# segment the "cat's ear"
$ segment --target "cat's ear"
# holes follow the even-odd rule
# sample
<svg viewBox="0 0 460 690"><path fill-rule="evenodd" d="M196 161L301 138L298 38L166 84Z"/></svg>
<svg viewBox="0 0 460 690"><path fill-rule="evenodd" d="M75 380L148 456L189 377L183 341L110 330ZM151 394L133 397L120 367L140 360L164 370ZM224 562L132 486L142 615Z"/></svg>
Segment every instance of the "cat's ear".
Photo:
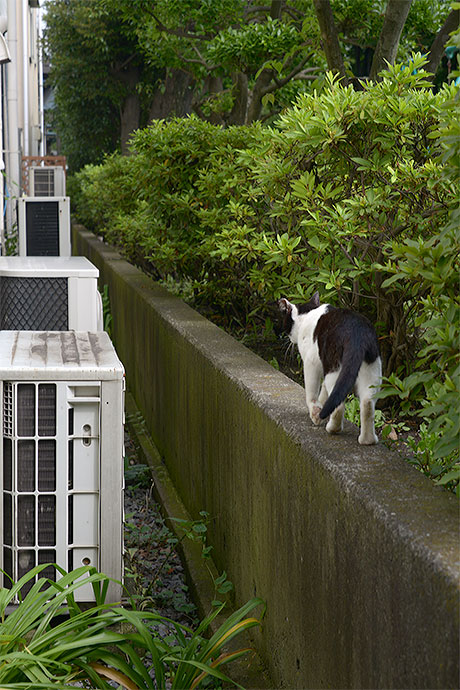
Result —
<svg viewBox="0 0 460 690"><path fill-rule="evenodd" d="M320 300L319 293L317 290L313 295L311 299L311 303L312 303L314 308L316 308L320 306Z"/></svg>
<svg viewBox="0 0 460 690"><path fill-rule="evenodd" d="M292 305L286 298L282 298L278 301L278 305L281 312L285 314L290 314L292 311Z"/></svg>

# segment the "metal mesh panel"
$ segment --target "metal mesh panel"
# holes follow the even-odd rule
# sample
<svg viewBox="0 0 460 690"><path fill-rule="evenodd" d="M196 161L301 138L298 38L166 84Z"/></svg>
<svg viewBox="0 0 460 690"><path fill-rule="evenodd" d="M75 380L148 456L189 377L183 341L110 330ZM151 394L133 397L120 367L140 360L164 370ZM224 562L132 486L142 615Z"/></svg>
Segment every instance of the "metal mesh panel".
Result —
<svg viewBox="0 0 460 690"><path fill-rule="evenodd" d="M68 278L14 277L5 276L0 279L0 330L40 330L55 331L68 330Z"/></svg>
<svg viewBox="0 0 460 690"><path fill-rule="evenodd" d="M17 481L18 491L23 492L35 492L35 440L19 440L18 443L17 466Z"/></svg>
<svg viewBox="0 0 460 690"><path fill-rule="evenodd" d="M28 201L26 204L26 247L27 256L59 256L59 202L47 201Z"/></svg>
<svg viewBox="0 0 460 690"><path fill-rule="evenodd" d="M3 493L3 543L13 549L4 548L5 570L17 580L36 565L56 561L57 515L56 509L57 469L57 387L55 383L16 383L10 391L6 383L4 389L4 399L8 398L12 410L16 409L16 431L13 423L7 426L11 427L12 438L4 438ZM37 578L33 578L20 590L23 596L28 592ZM43 575L55 579L54 568L46 568Z"/></svg>
<svg viewBox="0 0 460 690"><path fill-rule="evenodd" d="M3 520L4 526L3 537L4 543L11 546L13 542L13 527L12 504L12 498L10 494L5 493L3 499Z"/></svg>
<svg viewBox="0 0 460 690"><path fill-rule="evenodd" d="M20 550L18 554L18 568L17 579L19 579L33 568L35 567L35 550ZM31 578L21 589L21 594L23 598L27 593L31 589L35 582L35 578Z"/></svg>
<svg viewBox="0 0 460 690"><path fill-rule="evenodd" d="M19 384L17 388L17 434L21 437L30 437L35 435L35 388L34 384Z"/></svg>
<svg viewBox="0 0 460 690"><path fill-rule="evenodd" d="M32 168L31 172L34 177L34 196L44 196L51 197L55 196L54 174L55 172L53 168L48 168Z"/></svg>
<svg viewBox="0 0 460 690"><path fill-rule="evenodd" d="M56 551L51 549L41 549L38 553L38 565L46 563L52 563L56 562ZM41 571L40 576L41 577L47 578L53 581L56 581L56 569L51 565ZM46 586L44 584L44 589Z"/></svg>
<svg viewBox="0 0 460 690"><path fill-rule="evenodd" d="M56 432L56 385L51 383L52 384L40 384L38 387L38 436L54 436Z"/></svg>
<svg viewBox="0 0 460 690"><path fill-rule="evenodd" d="M3 553L3 568L6 574L11 577L5 577L3 581L3 587L10 589L12 585L10 580L13 576L13 564L12 553L11 549L4 548Z"/></svg>
<svg viewBox="0 0 460 690"><path fill-rule="evenodd" d="M5 381L3 389L3 432L5 436L11 437L13 434L13 387L11 383Z"/></svg>
<svg viewBox="0 0 460 690"><path fill-rule="evenodd" d="M68 544L72 544L74 539L73 534L74 509L73 495L68 496Z"/></svg>
<svg viewBox="0 0 460 690"><path fill-rule="evenodd" d="M5 491L12 491L12 441L8 438L3 438L3 486Z"/></svg>
<svg viewBox="0 0 460 690"><path fill-rule="evenodd" d="M25 494L17 496L17 503L18 507L17 514L17 540L18 546L35 546L35 498L33 495Z"/></svg>
<svg viewBox="0 0 460 690"><path fill-rule="evenodd" d="M38 498L38 546L54 546L56 538L55 513L56 513L56 499L54 495L40 495Z"/></svg>
<svg viewBox="0 0 460 690"><path fill-rule="evenodd" d="M38 488L39 492L50 491L56 491L56 444L55 440L38 440Z"/></svg>

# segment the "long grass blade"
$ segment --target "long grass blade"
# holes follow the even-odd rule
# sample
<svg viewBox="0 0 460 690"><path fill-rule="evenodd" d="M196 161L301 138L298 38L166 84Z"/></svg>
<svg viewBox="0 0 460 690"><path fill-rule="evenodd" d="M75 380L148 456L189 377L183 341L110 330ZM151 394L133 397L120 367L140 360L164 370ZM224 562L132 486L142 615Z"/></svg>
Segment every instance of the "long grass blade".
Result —
<svg viewBox="0 0 460 690"><path fill-rule="evenodd" d="M105 677L122 685L127 690L139 690L138 686L131 682L129 678L120 672L118 671L94 662L90 664L95 671L101 676Z"/></svg>
<svg viewBox="0 0 460 690"><path fill-rule="evenodd" d="M194 668L187 679L187 684L184 684L183 680L178 674L173 678L172 685L172 690L184 690L192 687L194 677L196 674L194 670L196 668L202 671L207 675L210 675L219 679L227 683L229 683L243 690L244 688L216 668L212 668L211 666L195 660L184 660L182 663ZM165 658L164 661L174 661L174 658Z"/></svg>
<svg viewBox="0 0 460 690"><path fill-rule="evenodd" d="M220 665L233 661L239 658L248 653L253 651L252 648L245 648L234 652L220 655L211 665L210 663L211 668L216 668ZM194 681L191 686L190 690L194 690L200 683L208 674L207 672L202 672Z"/></svg>
<svg viewBox="0 0 460 690"><path fill-rule="evenodd" d="M260 620L253 618L245 619L236 624L231 628L224 633L221 637L217 639L215 643L206 653L204 660L207 660L227 642L229 641L238 634L245 630L260 624Z"/></svg>

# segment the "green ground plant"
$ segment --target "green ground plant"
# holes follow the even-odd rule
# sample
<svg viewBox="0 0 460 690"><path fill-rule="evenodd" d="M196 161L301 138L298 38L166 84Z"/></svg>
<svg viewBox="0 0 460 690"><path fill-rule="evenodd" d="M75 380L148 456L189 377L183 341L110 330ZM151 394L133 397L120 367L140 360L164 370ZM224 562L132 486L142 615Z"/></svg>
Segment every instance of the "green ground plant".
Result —
<svg viewBox="0 0 460 690"><path fill-rule="evenodd" d="M43 564L30 571L8 589L0 589L0 683L3 690L67 688L84 687L101 690L113 688L114 681L120 689L133 690L200 687L206 678L213 677L226 683L233 682L219 669L223 665L249 652L247 648L227 653L222 651L222 647L245 630L260 624L260 620L248 615L257 607L263 606L261 599L253 599L227 618L214 634L206 637L209 627L222 608L217 608L193 630L153 612L144 612L105 603L109 578L89 567L83 567L68 573L55 566L61 578L55 583L39 575L49 564ZM95 605L88 609L77 604L74 596L79 587L89 583L93 586ZM23 587L37 576L39 577L13 612L6 616L6 608ZM169 627L171 634L164 638L158 633L159 624Z"/></svg>
<svg viewBox="0 0 460 690"><path fill-rule="evenodd" d="M458 233L458 185L454 165L458 165L458 153L453 143L458 131L458 86L446 84L435 93L423 69L425 58L415 54L409 65L400 63L388 68L377 83L363 82L360 90L343 86L330 74L319 92L301 95L292 107L284 111L273 128L261 126L218 128L193 117L155 123L133 137L131 158L109 157L104 165L79 172L75 207L82 221L122 249L131 260L185 297L194 306L221 325L250 339L254 327L271 337L265 326L274 315L269 305L283 295L294 301L305 301L318 288L324 301L362 311L376 324L387 379L384 394L393 420L399 412L424 416L431 434L437 434L436 457L454 488L458 442L459 421L454 411L458 394L458 280L460 244Z"/></svg>

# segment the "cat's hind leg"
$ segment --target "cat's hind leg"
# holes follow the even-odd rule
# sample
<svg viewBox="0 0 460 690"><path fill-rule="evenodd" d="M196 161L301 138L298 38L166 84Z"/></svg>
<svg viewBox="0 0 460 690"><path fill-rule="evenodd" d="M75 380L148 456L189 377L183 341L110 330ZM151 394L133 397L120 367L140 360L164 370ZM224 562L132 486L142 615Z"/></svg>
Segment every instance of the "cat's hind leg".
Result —
<svg viewBox="0 0 460 690"><path fill-rule="evenodd" d="M315 405L312 406L311 417L312 420L315 425L320 425L324 423L324 420L321 419L319 415L322 408L324 404L328 397L328 393L326 388L324 382L323 383Z"/></svg>
<svg viewBox="0 0 460 690"><path fill-rule="evenodd" d="M381 361L379 357L371 364L363 363L359 372L355 389L360 401L360 423L361 427L358 439L358 443L362 445L372 445L378 443L378 438L375 432L375 426L374 422L375 414L375 401L374 396L380 385L381 379Z"/></svg>
<svg viewBox="0 0 460 690"><path fill-rule="evenodd" d="M326 432L333 434L340 433L343 429L343 425L344 411L345 407L343 402L332 413L326 426Z"/></svg>
<svg viewBox="0 0 460 690"><path fill-rule="evenodd" d="M332 412L326 425L326 431L331 434L340 433L343 429L344 405L343 403ZM331 372L326 375L324 383L325 398L326 400L328 396L333 390L339 374L339 370L335 372ZM324 404L325 400L321 403Z"/></svg>
<svg viewBox="0 0 460 690"><path fill-rule="evenodd" d="M372 445L378 443L378 438L375 432L374 422L375 410L375 404L373 399L363 398L360 401L360 416L361 430L358 439L358 443L362 445Z"/></svg>
<svg viewBox="0 0 460 690"><path fill-rule="evenodd" d="M319 416L322 404L318 403L324 389L320 389L322 372L320 368L310 363L309 366L306 362L304 365L304 375L305 387L306 401L311 421L316 425L319 425L322 421Z"/></svg>

